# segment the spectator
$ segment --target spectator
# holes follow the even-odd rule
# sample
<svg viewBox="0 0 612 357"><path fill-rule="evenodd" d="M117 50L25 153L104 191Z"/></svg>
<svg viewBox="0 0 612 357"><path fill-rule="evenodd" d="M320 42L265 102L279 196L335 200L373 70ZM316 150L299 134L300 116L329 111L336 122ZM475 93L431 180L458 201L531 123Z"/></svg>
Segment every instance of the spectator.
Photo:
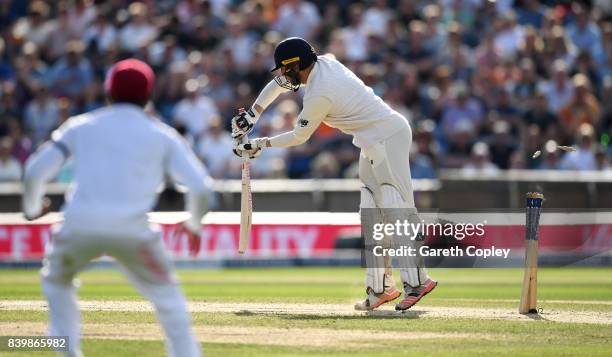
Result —
<svg viewBox="0 0 612 357"><path fill-rule="evenodd" d="M364 61L367 57L368 28L363 23L363 9L361 4L352 4L349 9L349 26L345 27L342 33L343 46L345 50L346 59L349 61Z"/></svg>
<svg viewBox="0 0 612 357"><path fill-rule="evenodd" d="M559 116L563 123L562 127L566 136L570 136L574 134L579 125L584 124L589 124L596 127L600 118L600 108L596 97L591 93L590 86L588 79L584 74L577 74L572 79L574 90L573 96L570 102L560 109Z"/></svg>
<svg viewBox="0 0 612 357"><path fill-rule="evenodd" d="M12 35L17 41L26 42L31 42L40 47L46 45L52 26L51 22L46 21L50 11L49 6L44 1L36 0L31 2L28 12L28 16L17 20L12 29Z"/></svg>
<svg viewBox="0 0 612 357"><path fill-rule="evenodd" d="M173 35L167 35L162 39L151 44L148 53L149 63L156 69L163 71L165 67L185 60L187 56L185 52L181 47L177 46L176 39Z"/></svg>
<svg viewBox="0 0 612 357"><path fill-rule="evenodd" d="M540 28L542 24L544 16L544 10L539 1L537 0L523 0L521 9L519 9L518 14L518 21L522 26L529 25L535 28Z"/></svg>
<svg viewBox="0 0 612 357"><path fill-rule="evenodd" d="M513 90L514 94L519 100L523 100L527 101L533 98L536 94L537 89L538 85L538 77L534 63L531 59L527 58L523 58L520 63L520 77L515 85Z"/></svg>
<svg viewBox="0 0 612 357"><path fill-rule="evenodd" d="M195 17L199 14L200 6L200 0L180 0L176 6L175 10L177 19L181 25L182 30L186 32L192 30L191 23L194 17Z"/></svg>
<svg viewBox="0 0 612 357"><path fill-rule="evenodd" d="M612 168L610 165L610 161L607 154L606 150L602 147L598 146L595 152L595 163L596 167L595 169L599 171L608 171L608 172L612 170Z"/></svg>
<svg viewBox="0 0 612 357"><path fill-rule="evenodd" d="M209 127L206 133L202 136L198 142L196 151L198 155L206 165L209 170L210 175L215 178L223 178L225 174L229 169L229 161L235 158L232 153L233 145L233 141L229 132L225 131L220 117L216 116L211 116L209 123Z"/></svg>
<svg viewBox="0 0 612 357"><path fill-rule="evenodd" d="M432 53L436 53L442 49L442 47L446 41L447 34L440 20L441 12L439 5L435 4L428 4L423 9L423 13L425 18L424 21L426 25L426 33L425 48Z"/></svg>
<svg viewBox="0 0 612 357"><path fill-rule="evenodd" d="M593 149L594 141L594 137L595 133L592 124L584 123L578 127L577 136L577 140L578 145L576 151L566 153L562 159L561 164L561 168L565 170L577 170L581 171L590 170L597 170L597 165L595 160L594 147Z"/></svg>
<svg viewBox="0 0 612 357"><path fill-rule="evenodd" d="M373 0L373 6L370 7L365 11L363 16L364 22L367 25L370 32L383 37L387 30L388 23L391 16L391 12L388 6L387 0Z"/></svg>
<svg viewBox="0 0 612 357"><path fill-rule="evenodd" d="M315 178L334 178L339 176L340 170L339 164L335 156L330 152L325 151L320 153L316 156L312 162L312 176Z"/></svg>
<svg viewBox="0 0 612 357"><path fill-rule="evenodd" d="M13 66L10 61L8 61L5 55L6 45L4 40L0 36L0 82L2 81L11 80L14 76L14 70Z"/></svg>
<svg viewBox="0 0 612 357"><path fill-rule="evenodd" d="M561 167L561 162L557 144L554 140L550 140L545 143L543 157L541 164L537 167L541 170L559 170Z"/></svg>
<svg viewBox="0 0 612 357"><path fill-rule="evenodd" d="M436 124L433 120L429 119L418 121L414 135L413 146L417 146L419 153L427 156L436 168L440 159L440 148L439 143L435 140Z"/></svg>
<svg viewBox="0 0 612 357"><path fill-rule="evenodd" d="M493 125L493 134L488 141L489 148L492 162L500 169L510 169L510 160L518 145L510 134L510 125L505 120L498 120Z"/></svg>
<svg viewBox="0 0 612 357"><path fill-rule="evenodd" d="M458 121L453 134L449 139L448 153L445 158L445 168L460 168L464 166L468 160L470 154L474 145L475 131L473 124L469 120L463 119Z"/></svg>
<svg viewBox="0 0 612 357"><path fill-rule="evenodd" d="M340 16L341 9L339 4L335 2L328 2L323 11L323 16L319 25L320 29L318 38L318 42L326 44L332 42L332 33L338 33L338 29L342 27L342 22ZM331 51L338 57L339 53ZM388 19L392 20L393 16Z"/></svg>
<svg viewBox="0 0 612 357"><path fill-rule="evenodd" d="M15 91L15 83L10 81L6 81L8 82L3 82L0 88L0 118L20 117L21 111L17 98Z"/></svg>
<svg viewBox="0 0 612 357"><path fill-rule="evenodd" d="M200 94L200 83L195 79L190 79L185 84L185 98L178 102L174 110L173 117L174 123L184 125L188 133L196 140L205 133L208 128L210 119L219 114L214 102L208 97Z"/></svg>
<svg viewBox="0 0 612 357"><path fill-rule="evenodd" d="M23 167L27 159L33 150L31 139L25 135L22 128L16 120L10 120L8 123L8 134L12 140L13 144L12 156L16 158Z"/></svg>
<svg viewBox="0 0 612 357"><path fill-rule="evenodd" d="M89 26L96 18L97 13L97 9L94 5L92 0L73 0L73 6L70 7L68 14L68 21L71 27L73 32L77 34L83 34Z"/></svg>
<svg viewBox="0 0 612 357"><path fill-rule="evenodd" d="M212 99L219 110L225 117L229 117L236 110L231 106L232 102L231 100L234 96L234 91L232 87L228 82L221 68L213 68L209 73L209 81L207 86L203 90L206 96ZM255 82L251 82L255 86Z"/></svg>
<svg viewBox="0 0 612 357"><path fill-rule="evenodd" d="M533 99L529 102L530 104L527 111L523 115L523 121L527 126L532 125L536 125L542 133L546 132L550 126L554 126L557 125L557 118L548 108L547 98L543 92L538 91Z"/></svg>
<svg viewBox="0 0 612 357"><path fill-rule="evenodd" d="M561 60L554 61L553 67L552 80L549 82L544 84L543 90L546 94L549 109L554 113L558 113L563 106L571 100L574 88L568 80L567 65Z"/></svg>
<svg viewBox="0 0 612 357"><path fill-rule="evenodd" d="M226 28L225 29L226 24L223 18L213 12L211 1L205 0L201 0L195 16L191 17L190 22L182 27L181 32L183 35L190 39L191 44L197 48L203 50L209 50L214 48L223 38Z"/></svg>
<svg viewBox="0 0 612 357"><path fill-rule="evenodd" d="M133 2L128 9L130 20L119 32L119 41L121 49L129 53L134 53L141 48L148 45L154 41L158 33L156 27L149 23L149 13L146 6L141 2Z"/></svg>
<svg viewBox="0 0 612 357"><path fill-rule="evenodd" d="M263 178L284 178L286 175L286 160L288 149L284 148L279 148L279 150L263 150L260 156L252 163L251 168L252 177ZM268 136L270 137L282 132L283 120L282 114L278 114L269 122L262 122L258 131L258 135Z"/></svg>
<svg viewBox="0 0 612 357"><path fill-rule="evenodd" d="M413 0L400 0L398 6L397 5L398 11L398 21L404 24L408 24L415 20L422 20L422 17L421 13L417 7L417 2Z"/></svg>
<svg viewBox="0 0 612 357"><path fill-rule="evenodd" d="M511 156L509 160L510 162L509 169L512 170L523 170L527 168L525 157L523 153L519 151L514 151Z"/></svg>
<svg viewBox="0 0 612 357"><path fill-rule="evenodd" d="M418 20L412 22L409 27L408 41L405 47L400 49L400 53L406 61L415 65L417 69L421 72L427 73L431 70L433 55L425 46L426 35L425 33L426 29L424 23ZM443 59L448 57L448 53L439 54L442 63Z"/></svg>
<svg viewBox="0 0 612 357"><path fill-rule="evenodd" d="M593 56L598 52L601 41L601 33L598 27L589 17L589 11L576 3L573 7L575 12L574 22L568 25L567 32L567 36L571 41L579 50L586 51Z"/></svg>
<svg viewBox="0 0 612 357"><path fill-rule="evenodd" d="M527 167L530 169L536 169L539 163L537 160L533 160L532 156L536 151L541 150L543 141L543 137L542 133L537 125L532 124L528 126L524 129L525 134L522 139L521 146L525 155L527 155Z"/></svg>
<svg viewBox="0 0 612 357"><path fill-rule="evenodd" d="M476 63L478 66L482 66L486 68L491 68L495 66L500 60L500 51L495 47L494 37L492 33L487 33L484 37L481 43L477 48L475 54Z"/></svg>
<svg viewBox="0 0 612 357"><path fill-rule="evenodd" d="M249 66L251 59L251 54L254 52L255 40L254 36L247 31L241 19L236 16L231 16L228 21L228 30L227 35L222 45L224 49L230 51L232 55L233 61L238 67L236 68L243 68Z"/></svg>
<svg viewBox="0 0 612 357"><path fill-rule="evenodd" d="M497 34L494 41L496 49L502 58L508 58L514 55L519 48L524 38L524 30L516 21L516 15L511 10L500 17L496 26Z"/></svg>
<svg viewBox="0 0 612 357"><path fill-rule="evenodd" d="M15 61L16 74L17 94L21 97L26 97L34 92L38 83L45 81L48 74L48 67L41 59L38 48L33 42L28 42L21 48L21 56L17 57Z"/></svg>
<svg viewBox="0 0 612 357"><path fill-rule="evenodd" d="M110 13L106 11L100 11L97 15L93 24L90 25L82 34L82 40L87 48L92 48L97 53L105 53L113 46L114 46L117 40L117 32L109 17L110 17Z"/></svg>
<svg viewBox="0 0 612 357"><path fill-rule="evenodd" d="M586 75L590 82L593 88L601 88L601 83L597 67L590 54L586 51L582 51L577 56L571 71L572 76L580 73Z"/></svg>
<svg viewBox="0 0 612 357"><path fill-rule="evenodd" d="M523 61L527 60L533 63L535 73L539 75L548 71L547 64L545 64L545 56L544 52L545 48L544 41L535 28L531 27L527 27L525 30L525 36L519 47L517 54L517 58L519 58Z"/></svg>
<svg viewBox="0 0 612 357"><path fill-rule="evenodd" d="M72 40L78 40L83 32L77 32L70 22L71 20L69 16L69 10L66 2L60 3L60 7L57 19L52 21L52 27L48 35L47 41L45 42L46 56L53 62L64 55L66 50L66 43Z"/></svg>
<svg viewBox="0 0 612 357"><path fill-rule="evenodd" d="M490 157L489 148L487 144L483 142L478 142L473 145L470 160L463 167L463 172L474 175L477 174L479 175L490 176L497 174L499 172L499 168L492 162L490 161Z"/></svg>
<svg viewBox="0 0 612 357"><path fill-rule="evenodd" d="M11 137L2 137L0 140L0 182L20 181L22 174L22 167L18 160L11 156L13 143Z"/></svg>
<svg viewBox="0 0 612 357"><path fill-rule="evenodd" d="M550 61L563 60L567 65L572 65L574 61L577 52L575 46L568 40L566 36L564 27L557 25L552 28L551 34L547 40L547 46L546 55Z"/></svg>
<svg viewBox="0 0 612 357"><path fill-rule="evenodd" d="M38 147L42 143L48 139L50 134L59 124L59 109L57 100L50 95L48 90L44 85L40 85L33 100L27 105L25 112L25 126L32 140L34 147Z"/></svg>
<svg viewBox="0 0 612 357"><path fill-rule="evenodd" d="M462 84L456 86L453 91L453 99L445 108L442 114L442 127L447 138L451 138L456 131L460 122L464 121L468 121L471 127L477 132L478 132L483 120L483 112L480 104L474 99L469 97L466 85Z"/></svg>
<svg viewBox="0 0 612 357"><path fill-rule="evenodd" d="M66 44L66 56L60 59L51 69L50 78L51 88L55 96L66 96L76 100L81 100L86 89L93 79L93 72L89 60L83 57L83 44L79 41L71 41Z"/></svg>
<svg viewBox="0 0 612 357"><path fill-rule="evenodd" d="M412 144L410 155L409 154L411 177L414 179L432 179L436 178L436 175L432 160L428 156L421 153L418 146Z"/></svg>
<svg viewBox="0 0 612 357"><path fill-rule="evenodd" d="M313 40L316 36L321 19L317 9L311 2L302 0L288 0L279 8L278 15L278 19L274 27L279 31L289 37L301 37L309 41Z"/></svg>

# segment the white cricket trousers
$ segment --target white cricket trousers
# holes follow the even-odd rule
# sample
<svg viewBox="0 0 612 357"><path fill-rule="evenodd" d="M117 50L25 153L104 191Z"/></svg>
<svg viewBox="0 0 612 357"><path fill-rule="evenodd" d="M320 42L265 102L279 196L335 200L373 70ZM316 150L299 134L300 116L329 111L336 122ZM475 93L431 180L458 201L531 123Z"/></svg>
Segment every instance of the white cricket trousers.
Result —
<svg viewBox="0 0 612 357"><path fill-rule="evenodd" d="M359 177L363 184L372 191L377 202L377 206L382 207L383 203L382 200L381 185L389 184L395 187L401 195L405 203L406 207L414 208L415 206L411 175L410 170L409 154L412 141L412 132L408 124L404 129L397 132L387 139L371 146L362 149L359 164Z"/></svg>
<svg viewBox="0 0 612 357"><path fill-rule="evenodd" d="M113 238L97 236L86 233L60 231L54 234L50 247L46 253L41 274L43 291L48 301L49 309L49 336L69 336L69 351L66 356L82 356L80 341L80 314L78 306L74 277L93 259L104 254L115 258L134 287L154 305L157 317L161 324L166 336L166 348L169 356L178 357L196 357L201 355L201 349L193 335L186 301L175 279L171 263L159 234L151 232L151 239L129 237Z"/></svg>
<svg viewBox="0 0 612 357"><path fill-rule="evenodd" d="M376 144L362 149L359 164L359 176L361 181L373 194L376 206L380 208L402 208L413 209L414 214L402 218L417 223L421 222L416 212L410 167L409 155L412 142L412 132L408 124L404 129L398 131L390 137ZM413 257L398 257L400 266L405 267L400 269L402 281L412 287L418 287L430 278L421 260ZM386 185L393 186L401 197L385 197L382 187ZM386 273L390 273L391 259L385 259ZM369 276L381 270L369 268Z"/></svg>

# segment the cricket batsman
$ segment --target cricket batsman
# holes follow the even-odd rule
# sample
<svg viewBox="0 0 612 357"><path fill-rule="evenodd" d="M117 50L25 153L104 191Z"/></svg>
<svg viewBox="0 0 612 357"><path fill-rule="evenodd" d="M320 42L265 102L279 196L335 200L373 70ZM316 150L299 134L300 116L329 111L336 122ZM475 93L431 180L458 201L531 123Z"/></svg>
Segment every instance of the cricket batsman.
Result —
<svg viewBox="0 0 612 357"><path fill-rule="evenodd" d="M117 62L108 72L105 87L109 105L103 108L68 119L60 128L53 132L51 140L30 158L26 165L24 176L23 210L26 218L32 220L46 214L50 208L44 199L44 185L55 176L65 161L72 159L74 164L74 181L66 198L63 224L55 229L50 247L46 252L41 272L42 288L49 305L49 336L68 336L69 349L68 356L81 356L80 339L80 318L74 278L93 259L104 254L115 258L133 285L153 304L166 336L166 348L170 356L200 356L202 350L193 335L185 298L174 276L173 268L164 248L160 231L149 224L147 214L155 204L158 190L166 176L187 187L186 208L192 216L179 227L183 236L188 235L192 252L198 251L201 219L207 210L211 188L211 179L189 147L176 131L142 111L153 91L155 77L151 67L135 58Z"/></svg>
<svg viewBox="0 0 612 357"><path fill-rule="evenodd" d="M241 112L232 119L233 135L237 140L234 151L238 156L257 157L265 147L290 147L302 144L308 139L322 122L353 136L353 143L360 148L359 176L364 186L361 190L360 209L404 209L413 213L403 218L412 223L420 223L415 207L408 155L412 141L412 132L407 120L383 101L351 71L338 61L329 56L319 56L308 42L300 38L293 37L280 41L274 52L275 67L272 71L280 70L280 74L267 84L249 109ZM288 91L296 91L304 86L303 107L294 130L271 137L246 139L246 135L250 132L264 110L282 93ZM400 296L392 276L390 258L367 268L366 287L366 298L355 305L356 310L371 310ZM400 271L405 293L404 298L396 306L397 311L411 308L424 296L436 287L437 282L429 277L420 259L416 257L402 257L408 261L400 262ZM394 224L395 217L380 218Z"/></svg>

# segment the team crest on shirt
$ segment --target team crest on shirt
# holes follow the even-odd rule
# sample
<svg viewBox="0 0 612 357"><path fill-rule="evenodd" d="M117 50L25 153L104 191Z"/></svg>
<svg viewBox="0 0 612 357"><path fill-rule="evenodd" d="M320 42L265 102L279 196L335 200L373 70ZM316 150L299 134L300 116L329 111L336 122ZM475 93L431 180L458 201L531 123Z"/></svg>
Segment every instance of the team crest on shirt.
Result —
<svg viewBox="0 0 612 357"><path fill-rule="evenodd" d="M298 122L299 126L304 127L306 127L308 124L308 120L301 118Z"/></svg>

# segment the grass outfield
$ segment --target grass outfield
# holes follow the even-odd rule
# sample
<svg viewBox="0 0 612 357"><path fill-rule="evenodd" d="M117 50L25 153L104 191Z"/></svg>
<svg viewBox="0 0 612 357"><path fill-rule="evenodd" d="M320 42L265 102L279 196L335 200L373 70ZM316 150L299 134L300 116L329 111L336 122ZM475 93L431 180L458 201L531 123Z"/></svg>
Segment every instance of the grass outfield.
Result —
<svg viewBox="0 0 612 357"><path fill-rule="evenodd" d="M316 268L248 269L178 271L182 286L192 305L194 328L208 356L300 356L304 355L349 356L389 356L412 355L443 356L489 356L493 353L502 356L612 356L612 269L540 269L538 294L543 313L538 320L516 315L522 277L521 269L436 269L430 273L441 285L407 314L395 313L390 306L375 314L350 312L353 303L364 295L362 268ZM82 273L79 294L82 301L97 301L83 311L84 337L83 348L86 356L157 356L165 353L154 315L120 274L110 269ZM1 270L0 275L0 335L36 335L44 332L46 319L37 272L32 270ZM18 352L13 356L42 356L55 354ZM12 355L0 350L0 356Z"/></svg>

